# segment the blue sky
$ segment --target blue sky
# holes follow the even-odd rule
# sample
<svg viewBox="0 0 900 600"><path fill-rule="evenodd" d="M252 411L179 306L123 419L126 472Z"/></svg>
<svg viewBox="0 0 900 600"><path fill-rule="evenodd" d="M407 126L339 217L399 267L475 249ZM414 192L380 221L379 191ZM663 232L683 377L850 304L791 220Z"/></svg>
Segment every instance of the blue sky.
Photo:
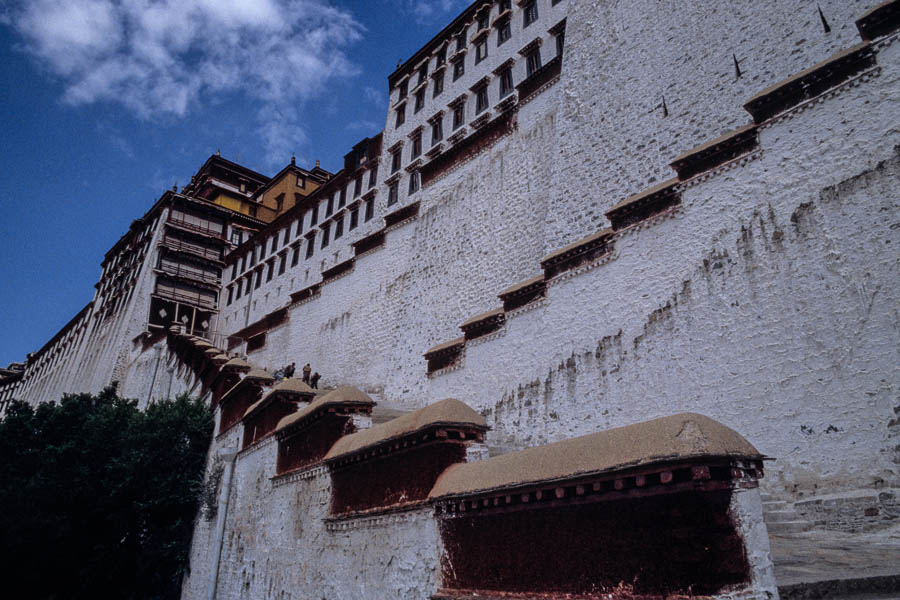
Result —
<svg viewBox="0 0 900 600"><path fill-rule="evenodd" d="M310 166L319 158L324 168L335 171L353 143L384 128L387 106L387 77L399 60L410 56L469 4L467 0L5 0L0 5L0 114L3 122L0 149L0 251L0 366L24 359L26 353L37 350L91 299L102 257L133 220L143 214L167 187L184 184L208 156L220 148L223 156L272 176L296 153L299 164Z"/></svg>

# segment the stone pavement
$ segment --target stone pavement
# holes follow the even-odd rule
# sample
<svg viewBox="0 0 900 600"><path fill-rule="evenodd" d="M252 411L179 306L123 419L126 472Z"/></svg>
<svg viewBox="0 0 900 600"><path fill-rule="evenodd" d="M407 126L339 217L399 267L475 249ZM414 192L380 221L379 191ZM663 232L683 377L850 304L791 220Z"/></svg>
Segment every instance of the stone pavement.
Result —
<svg viewBox="0 0 900 600"><path fill-rule="evenodd" d="M823 598L884 599L900 599L900 524L891 528L872 533L849 533L819 529L804 532L771 534L770 539L777 583L783 600Z"/></svg>

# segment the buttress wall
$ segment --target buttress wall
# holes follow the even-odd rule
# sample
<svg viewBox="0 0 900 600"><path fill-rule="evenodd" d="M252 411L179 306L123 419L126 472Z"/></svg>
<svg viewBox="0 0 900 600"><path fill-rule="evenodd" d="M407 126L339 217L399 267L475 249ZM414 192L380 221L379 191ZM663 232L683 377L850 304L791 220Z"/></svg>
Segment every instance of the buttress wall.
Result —
<svg viewBox="0 0 900 600"><path fill-rule="evenodd" d="M603 212L629 195L673 176L667 164L681 153L749 122L742 104L759 91L860 42L854 21L879 2L875 0L830 1L788 0L682 2L678 0L605 0L572 2L568 13L552 190L548 195L548 224L545 245L547 252L581 237L607 222Z"/></svg>

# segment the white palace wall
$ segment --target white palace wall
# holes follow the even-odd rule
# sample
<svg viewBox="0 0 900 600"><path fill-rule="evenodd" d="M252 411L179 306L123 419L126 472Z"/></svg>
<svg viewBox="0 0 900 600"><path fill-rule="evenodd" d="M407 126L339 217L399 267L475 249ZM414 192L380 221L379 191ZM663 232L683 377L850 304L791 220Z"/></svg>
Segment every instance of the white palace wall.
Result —
<svg viewBox="0 0 900 600"><path fill-rule="evenodd" d="M741 105L757 92L861 42L854 21L879 2L875 0L848 0L818 3L807 0L711 0L697 3L674 0L584 0L570 3L567 25L552 186L550 194L545 248L548 252L603 226L605 211L622 199L673 175L667 164L679 154L751 121ZM831 31L826 33L818 12L820 6ZM734 61L738 61L742 77L737 78ZM668 114L663 117L663 96Z"/></svg>

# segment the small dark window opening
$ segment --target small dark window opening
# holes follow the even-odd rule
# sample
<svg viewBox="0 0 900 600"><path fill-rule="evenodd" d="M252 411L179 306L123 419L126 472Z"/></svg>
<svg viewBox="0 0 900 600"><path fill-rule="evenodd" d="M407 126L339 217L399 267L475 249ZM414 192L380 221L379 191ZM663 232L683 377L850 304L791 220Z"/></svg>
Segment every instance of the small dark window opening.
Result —
<svg viewBox="0 0 900 600"><path fill-rule="evenodd" d="M278 274L280 275L284 274L284 273L286 269L287 257L287 253L283 253L280 258L279 269Z"/></svg>
<svg viewBox="0 0 900 600"><path fill-rule="evenodd" d="M418 191L419 187L419 175L417 171L415 171L410 174L408 191L408 195L413 195Z"/></svg>
<svg viewBox="0 0 900 600"><path fill-rule="evenodd" d="M532 0L524 7L524 27L526 27L538 20L538 9L536 0Z"/></svg>
<svg viewBox="0 0 900 600"><path fill-rule="evenodd" d="M322 225L322 232L323 236L322 237L321 248L327 247L329 243L330 226L329 222Z"/></svg>
<svg viewBox="0 0 900 600"><path fill-rule="evenodd" d="M334 196L330 195L328 198L325 215L326 217L332 214L332 213L334 209Z"/></svg>
<svg viewBox="0 0 900 600"><path fill-rule="evenodd" d="M243 284L244 280L242 279L237 282L235 300L240 299L242 292Z"/></svg>
<svg viewBox="0 0 900 600"><path fill-rule="evenodd" d="M438 66L442 65L446 63L446 45L438 51L436 59L436 65Z"/></svg>
<svg viewBox="0 0 900 600"><path fill-rule="evenodd" d="M338 206L340 208L344 206L345 206L346 202L347 190L347 186L341 187Z"/></svg>
<svg viewBox="0 0 900 600"><path fill-rule="evenodd" d="M368 221L372 219L374 215L374 200L375 199L371 198L366 201L365 208L365 212L364 221Z"/></svg>
<svg viewBox="0 0 900 600"><path fill-rule="evenodd" d="M420 156L422 152L422 147L421 132L417 132L412 140L411 159L414 159Z"/></svg>
<svg viewBox="0 0 900 600"><path fill-rule="evenodd" d="M235 288L229 287L228 290L228 294L227 305L231 305L233 301L234 289Z"/></svg>
<svg viewBox="0 0 900 600"><path fill-rule="evenodd" d="M370 188L374 187L377 183L377 179L378 167L376 164L369 172L369 178L368 187Z"/></svg>
<svg viewBox="0 0 900 600"><path fill-rule="evenodd" d="M531 76L541 68L541 60L540 51L539 47L529 52L526 58L527 76Z"/></svg>
<svg viewBox="0 0 900 600"><path fill-rule="evenodd" d="M274 259L268 263L267 273L266 277L266 281L269 282L273 278L274 272L274 268L275 264Z"/></svg>
<svg viewBox="0 0 900 600"><path fill-rule="evenodd" d="M464 61L464 57L461 57L455 61L453 65L453 78L455 82L457 80L464 75L465 69Z"/></svg>
<svg viewBox="0 0 900 600"><path fill-rule="evenodd" d="M405 121L405 109L406 105L404 104L396 108L396 118L395 127L399 127L403 125Z"/></svg>
<svg viewBox="0 0 900 600"><path fill-rule="evenodd" d="M445 74L443 70L434 76L434 80L433 97L436 97L442 93L444 85L444 78Z"/></svg>
<svg viewBox="0 0 900 600"><path fill-rule="evenodd" d="M424 107L425 93L426 89L424 87L417 91L415 95L415 103L414 112L417 113Z"/></svg>
<svg viewBox="0 0 900 600"><path fill-rule="evenodd" d="M563 29L555 36L556 46L556 53L560 58L563 54L564 46L565 30Z"/></svg>
<svg viewBox="0 0 900 600"><path fill-rule="evenodd" d="M500 46L511 38L511 26L510 19L506 18L502 23L498 24L497 39L497 46Z"/></svg>
<svg viewBox="0 0 900 600"><path fill-rule="evenodd" d="M463 33L458 34L456 38L456 50L459 51L463 50L465 48L467 39L466 38L466 32L461 32Z"/></svg>
<svg viewBox="0 0 900 600"><path fill-rule="evenodd" d="M359 196L362 190L362 174L357 176L354 185L354 197Z"/></svg>
<svg viewBox="0 0 900 600"><path fill-rule="evenodd" d="M398 201L398 182L393 182L389 187L387 205L390 206L394 204Z"/></svg>
<svg viewBox="0 0 900 600"><path fill-rule="evenodd" d="M401 150L397 148L392 154L392 173L398 172L401 167L401 160L402 162L401 154Z"/></svg>
<svg viewBox="0 0 900 600"><path fill-rule="evenodd" d="M406 80L400 85L398 98L401 99L406 97L408 93L408 80Z"/></svg>
<svg viewBox="0 0 900 600"><path fill-rule="evenodd" d="M422 84L425 80L427 76L428 67L426 62L419 70L418 73L418 80L417 84Z"/></svg>
<svg viewBox="0 0 900 600"><path fill-rule="evenodd" d="M460 103L453 107L453 128L454 130L462 126L464 122L465 114L465 103Z"/></svg>
<svg viewBox="0 0 900 600"><path fill-rule="evenodd" d="M334 239L336 240L343 236L344 217L342 212L335 222L335 226Z"/></svg>
<svg viewBox="0 0 900 600"><path fill-rule="evenodd" d="M312 208L311 212L310 223L310 227L311 227L317 224L318 218L318 203L316 203Z"/></svg>
<svg viewBox="0 0 900 600"><path fill-rule="evenodd" d="M259 270L255 272L256 276L255 282L254 289L258 289L261 285L263 276L262 265ZM252 272L251 274L251 278L253 276Z"/></svg>
<svg viewBox="0 0 900 600"><path fill-rule="evenodd" d="M476 114L479 114L488 108L489 104L488 90L486 84L477 89L476 94Z"/></svg>
<svg viewBox="0 0 900 600"><path fill-rule="evenodd" d="M431 144L434 145L441 141L443 136L442 131L442 118L437 118L431 122L432 128L432 135Z"/></svg>
<svg viewBox="0 0 900 600"><path fill-rule="evenodd" d="M314 245L315 237L311 235L307 240L307 246L305 258L308 259L312 257L314 253Z"/></svg>
<svg viewBox="0 0 900 600"><path fill-rule="evenodd" d="M299 244L293 248L293 252L292 257L291 266L294 267L299 263L300 252L300 248Z"/></svg>
<svg viewBox="0 0 900 600"><path fill-rule="evenodd" d="M475 63L477 64L487 57L488 53L488 45L487 38L482 38L476 45L476 54Z"/></svg>
<svg viewBox="0 0 900 600"><path fill-rule="evenodd" d="M355 207L351 210L350 215L349 230L352 230L356 228L358 224L359 208Z"/></svg>
<svg viewBox="0 0 900 600"><path fill-rule="evenodd" d="M500 74L500 98L504 98L513 92L513 86L512 71L511 67L505 67Z"/></svg>

